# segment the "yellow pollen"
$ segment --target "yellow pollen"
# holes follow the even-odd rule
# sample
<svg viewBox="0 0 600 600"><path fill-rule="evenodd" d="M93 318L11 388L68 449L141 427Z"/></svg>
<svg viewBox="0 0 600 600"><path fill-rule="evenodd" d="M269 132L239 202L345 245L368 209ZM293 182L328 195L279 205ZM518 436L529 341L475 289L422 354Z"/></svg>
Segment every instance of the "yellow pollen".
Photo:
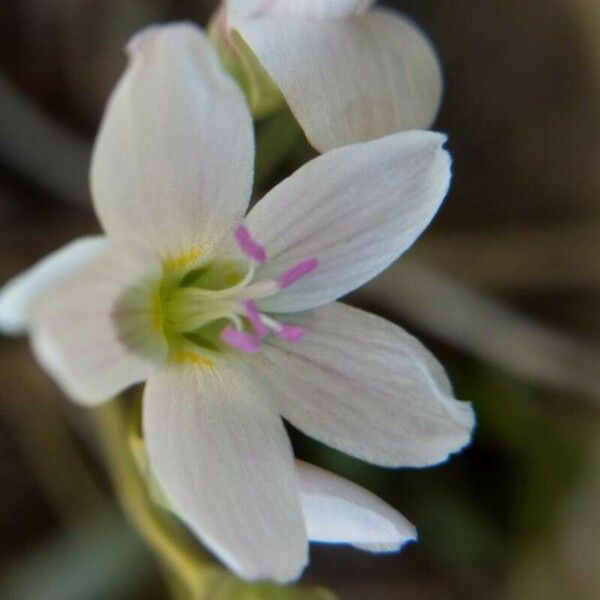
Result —
<svg viewBox="0 0 600 600"><path fill-rule="evenodd" d="M183 268L190 265L198 259L202 255L202 251L199 247L194 247L189 251L180 255L173 257L169 257L163 260L163 265L165 269L169 270L173 270Z"/></svg>
<svg viewBox="0 0 600 600"><path fill-rule="evenodd" d="M191 364L197 366L204 367L210 369L214 369L214 361L208 357L202 356L193 352L183 350L185 351L179 351L175 353L174 358L175 361L180 364Z"/></svg>

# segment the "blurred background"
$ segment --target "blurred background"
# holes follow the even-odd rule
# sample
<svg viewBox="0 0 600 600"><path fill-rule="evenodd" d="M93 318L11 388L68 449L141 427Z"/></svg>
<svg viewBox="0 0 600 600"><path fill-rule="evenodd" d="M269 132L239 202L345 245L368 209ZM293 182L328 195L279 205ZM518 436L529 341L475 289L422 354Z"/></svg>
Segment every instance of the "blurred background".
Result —
<svg viewBox="0 0 600 600"><path fill-rule="evenodd" d="M446 94L436 129L448 132L455 163L453 189L437 220L402 261L349 300L398 322L423 339L449 369L459 398L474 402L479 423L473 445L446 465L426 470L385 471L350 459L292 432L298 455L365 485L396 507L420 528L420 541L397 555L377 557L342 548L314 547L305 582L325 585L344 599L548 599L593 600L600 597L600 350L600 4L595 0L540 1L401 0L388 3L420 22L437 47L445 71ZM0 3L0 284L71 238L98 230L86 188L90 146L107 96L124 66L123 46L130 34L148 23L184 18L206 23L215 2L196 0L5 0ZM69 405L33 360L26 341L1 338L0 343L0 597L19 600L158 599L168 597L157 562L118 509L96 444L91 416ZM295 165L282 165L280 178Z"/></svg>

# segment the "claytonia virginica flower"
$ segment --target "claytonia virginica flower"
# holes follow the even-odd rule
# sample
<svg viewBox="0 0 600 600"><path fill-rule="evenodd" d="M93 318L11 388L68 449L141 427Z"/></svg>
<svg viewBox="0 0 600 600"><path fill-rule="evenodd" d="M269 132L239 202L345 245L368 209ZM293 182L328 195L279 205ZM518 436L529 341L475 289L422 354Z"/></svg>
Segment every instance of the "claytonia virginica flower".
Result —
<svg viewBox="0 0 600 600"><path fill-rule="evenodd" d="M296 467L281 416L314 438L363 459L385 466L423 466L438 463L468 443L475 418L469 405L455 400L443 368L417 340L398 327L377 317L333 301L378 274L412 244L438 209L449 184L449 159L440 134L416 130L334 150L316 158L272 190L246 215L252 184L254 151L252 121L241 91L221 69L210 42L193 26L182 24L148 29L129 43L130 64L110 99L94 149L91 176L94 205L106 235L74 241L7 285L0 297L0 325L13 333L28 330L38 359L71 397L87 406L111 398L132 384L146 382L143 400L143 432L150 468L176 514L231 568L244 577L286 581L298 576L307 559L307 538L352 543L371 550L397 548L415 533L402 517L363 490L310 466Z"/></svg>
<svg viewBox="0 0 600 600"><path fill-rule="evenodd" d="M256 116L270 113L286 101L313 146L322 151L348 144L378 138L398 131L430 127L437 113L442 93L441 71L433 48L422 32L410 21L387 9L372 7L374 0L224 0L211 26L211 35L226 66L243 85Z"/></svg>

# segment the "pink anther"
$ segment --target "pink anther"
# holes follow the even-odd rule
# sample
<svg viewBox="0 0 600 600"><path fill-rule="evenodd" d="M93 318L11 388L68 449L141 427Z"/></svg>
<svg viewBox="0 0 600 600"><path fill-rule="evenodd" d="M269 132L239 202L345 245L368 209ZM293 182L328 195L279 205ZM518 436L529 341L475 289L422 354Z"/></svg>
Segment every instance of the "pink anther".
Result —
<svg viewBox="0 0 600 600"><path fill-rule="evenodd" d="M304 336L306 332L305 329L299 326L289 325L284 325L275 332L276 336L281 339L288 342L297 342L301 340Z"/></svg>
<svg viewBox="0 0 600 600"><path fill-rule="evenodd" d="M254 301L250 300L246 300L242 302L245 312L255 332L260 338L264 338L268 335L269 331L268 327L262 322L259 312Z"/></svg>
<svg viewBox="0 0 600 600"><path fill-rule="evenodd" d="M301 261L294 266L282 273L279 278L277 283L280 288L287 288L298 280L312 272L319 266L319 262L317 258L309 258Z"/></svg>
<svg viewBox="0 0 600 600"><path fill-rule="evenodd" d="M226 343L235 349L245 353L255 353L259 351L262 345L261 339L255 335L237 329L231 326L227 326L222 332L220 338Z"/></svg>
<svg viewBox="0 0 600 600"><path fill-rule="evenodd" d="M234 237L239 247L245 255L262 265L266 262L266 253L263 247L255 241L246 227L242 225L240 225L234 229Z"/></svg>

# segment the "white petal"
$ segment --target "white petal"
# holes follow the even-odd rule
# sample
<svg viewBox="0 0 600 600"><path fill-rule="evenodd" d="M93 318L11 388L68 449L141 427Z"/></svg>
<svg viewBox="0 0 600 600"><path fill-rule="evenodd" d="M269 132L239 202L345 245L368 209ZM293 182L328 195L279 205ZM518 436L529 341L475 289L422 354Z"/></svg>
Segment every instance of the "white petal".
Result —
<svg viewBox="0 0 600 600"><path fill-rule="evenodd" d="M304 259L316 257L321 265L317 270L280 293L264 301L261 305L264 310L283 312L303 310L329 302L360 286L383 270L411 245L428 224L438 209L446 193L450 177L449 155L441 148L446 137L433 132L413 131L393 135L375 141L333 150L310 162L276 187L252 209L246 220L246 224L256 239L265 246L269 261L261 276L270 277Z"/></svg>
<svg viewBox="0 0 600 600"><path fill-rule="evenodd" d="M103 236L95 236L77 239L45 257L32 267L8 282L0 291L0 329L3 333L15 335L25 333L29 326L32 311L36 304L46 295L90 262L106 248L107 242Z"/></svg>
<svg viewBox="0 0 600 600"><path fill-rule="evenodd" d="M358 548L373 552L385 552L398 551L406 542L417 539L416 528L398 512L372 493L345 479L310 464L297 460L296 467L300 483L301 499L309 540L316 542L349 544Z"/></svg>
<svg viewBox="0 0 600 600"><path fill-rule="evenodd" d="M290 444L280 418L269 403L268 393L240 372L219 363L213 369L188 366L175 367L151 378L147 385L144 400L144 430L151 467L174 510L215 554L240 576L250 579L269 579L287 581L297 577L307 562L307 542Z"/></svg>
<svg viewBox="0 0 600 600"><path fill-rule="evenodd" d="M209 251L217 239L234 226L246 211L252 185L254 152L252 121L242 93L234 82L222 71L212 47L200 29L186 24L153 27L137 35L129 45L130 64L110 99L96 144L91 169L92 191L99 218L108 233L121 238L134 240L157 249L163 257L175 257L195 251Z"/></svg>
<svg viewBox="0 0 600 600"><path fill-rule="evenodd" d="M400 328L374 315L337 303L317 310L302 323L308 330L301 342L292 344L273 340L266 344L260 356L262 375L279 396L281 415L308 435L351 455L384 466L424 466L439 463L469 443L474 423L474 415L470 404L454 400L442 367L418 341Z"/></svg>
<svg viewBox="0 0 600 600"><path fill-rule="evenodd" d="M327 0L227 0L227 19L235 23L237 19L255 16L266 17L293 18L319 20L332 20L352 17L365 11L375 0Z"/></svg>
<svg viewBox="0 0 600 600"><path fill-rule="evenodd" d="M230 25L240 19L258 15L265 11L269 6L272 0L225 0L226 19Z"/></svg>
<svg viewBox="0 0 600 600"><path fill-rule="evenodd" d="M264 17L242 19L234 25L279 88L313 146L322 152L343 145L377 138L402 130L429 128L438 112L442 90L441 70L433 48L423 33L410 21L389 10L376 9L356 18L334 21L321 21Z"/></svg>
<svg viewBox="0 0 600 600"><path fill-rule="evenodd" d="M39 303L32 316L31 332L33 348L39 361L73 400L87 404L93 404L110 399L124 389L147 378L165 358L167 349L165 341L159 333L152 334L150 308L151 298L150 281L156 281L155 265L149 262L142 268L138 256L123 254L123 247L110 248L98 257L81 272ZM119 304L125 294L135 289L145 292L148 308L143 314L142 307L136 307L134 319L125 329L117 326ZM140 268L147 273L148 281L140 272Z"/></svg>

